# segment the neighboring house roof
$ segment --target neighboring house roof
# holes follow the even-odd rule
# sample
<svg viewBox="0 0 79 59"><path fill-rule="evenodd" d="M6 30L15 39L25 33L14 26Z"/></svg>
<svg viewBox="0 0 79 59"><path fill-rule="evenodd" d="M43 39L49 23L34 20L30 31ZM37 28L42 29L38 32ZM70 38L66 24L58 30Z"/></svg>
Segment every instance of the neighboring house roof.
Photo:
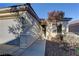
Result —
<svg viewBox="0 0 79 59"><path fill-rule="evenodd" d="M79 23L79 20L72 20L68 23L70 24L68 25L75 24Z"/></svg>
<svg viewBox="0 0 79 59"><path fill-rule="evenodd" d="M62 18L64 19L60 21L71 21L72 18L65 17L66 18Z"/></svg>
<svg viewBox="0 0 79 59"><path fill-rule="evenodd" d="M70 24L70 26L79 26L79 23L73 23L75 24Z"/></svg>

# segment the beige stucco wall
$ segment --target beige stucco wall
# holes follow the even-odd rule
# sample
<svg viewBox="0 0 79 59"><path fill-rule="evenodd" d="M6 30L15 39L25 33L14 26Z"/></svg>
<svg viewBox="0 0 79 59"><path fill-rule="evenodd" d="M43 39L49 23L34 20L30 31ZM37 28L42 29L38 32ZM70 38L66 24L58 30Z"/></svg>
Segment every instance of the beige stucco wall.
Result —
<svg viewBox="0 0 79 59"><path fill-rule="evenodd" d="M14 20L16 19L6 19L8 20L4 19L6 20L0 20L0 44L5 43L8 41L13 40L15 37L16 36L10 33L9 32L9 27L8 26L16 25L17 24Z"/></svg>
<svg viewBox="0 0 79 59"><path fill-rule="evenodd" d="M41 36L42 36L41 33L41 28L36 19L28 13L23 13L19 16L21 17L21 16L25 18L26 26L24 30L22 31L21 32L19 37L20 39L20 44L21 42L20 46L24 48L24 47L28 47L29 46ZM9 26L13 27L12 26L12 25L16 27L17 24L21 25L15 20L18 20L18 18L13 18L15 19L8 19L0 20L0 32L1 30L0 35L0 44L1 44L14 40L17 36L12 33L9 33ZM20 31L19 30L19 32L20 32Z"/></svg>

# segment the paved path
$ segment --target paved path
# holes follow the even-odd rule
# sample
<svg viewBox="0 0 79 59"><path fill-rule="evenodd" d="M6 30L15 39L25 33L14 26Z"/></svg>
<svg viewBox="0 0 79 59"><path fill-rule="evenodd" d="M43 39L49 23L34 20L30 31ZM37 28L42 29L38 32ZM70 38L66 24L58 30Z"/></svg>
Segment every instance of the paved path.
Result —
<svg viewBox="0 0 79 59"><path fill-rule="evenodd" d="M0 55L7 54L13 55L16 56L22 55L23 56L44 56L45 52L45 45L46 41L44 40L36 40L32 45L27 48L21 48L17 46L9 45L0 45Z"/></svg>

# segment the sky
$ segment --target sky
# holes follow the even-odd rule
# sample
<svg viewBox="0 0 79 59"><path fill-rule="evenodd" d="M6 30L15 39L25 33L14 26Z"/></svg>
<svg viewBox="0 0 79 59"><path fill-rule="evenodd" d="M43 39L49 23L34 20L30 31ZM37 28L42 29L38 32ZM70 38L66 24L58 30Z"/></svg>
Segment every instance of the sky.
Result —
<svg viewBox="0 0 79 59"><path fill-rule="evenodd" d="M63 11L65 13L65 17L70 17L74 19L72 20L76 20L79 19L79 3L69 3L71 4L65 3L34 3L32 4L31 4L33 9L34 9L36 13L39 17L40 18L45 18L45 20L48 16L48 12L56 10L57 11ZM17 4L13 3L6 3L8 4L4 3L0 3L0 7L5 7L10 6L18 4L16 3Z"/></svg>
<svg viewBox="0 0 79 59"><path fill-rule="evenodd" d="M79 4L75 4L77 3L73 4L63 3L64 4L60 3L45 3L47 4L43 3L44 4L40 3L42 4L32 4L33 9L34 9L40 18L47 18L48 14L48 12L56 10L57 11L58 10L59 11L63 11L65 13L65 17L70 17L74 19L74 20L79 19Z"/></svg>

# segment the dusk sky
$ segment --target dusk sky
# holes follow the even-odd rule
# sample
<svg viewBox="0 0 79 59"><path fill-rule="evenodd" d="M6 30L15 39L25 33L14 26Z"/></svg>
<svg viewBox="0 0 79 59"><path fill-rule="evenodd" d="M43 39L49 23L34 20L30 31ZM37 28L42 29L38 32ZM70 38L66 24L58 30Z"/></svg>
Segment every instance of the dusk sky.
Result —
<svg viewBox="0 0 79 59"><path fill-rule="evenodd" d="M65 17L70 17L76 20L79 19L79 4L75 3L76 4L71 3L73 4L63 3L64 4L60 3L35 3L37 4L32 4L32 6L35 11L40 18L47 18L48 17L48 13L49 11L53 11L56 10L57 12L57 10L65 12ZM5 7L15 5L17 4L14 4L12 3L13 4L9 3L11 4L7 3L8 4L4 3L3 4L1 3L0 2L0 7Z"/></svg>

